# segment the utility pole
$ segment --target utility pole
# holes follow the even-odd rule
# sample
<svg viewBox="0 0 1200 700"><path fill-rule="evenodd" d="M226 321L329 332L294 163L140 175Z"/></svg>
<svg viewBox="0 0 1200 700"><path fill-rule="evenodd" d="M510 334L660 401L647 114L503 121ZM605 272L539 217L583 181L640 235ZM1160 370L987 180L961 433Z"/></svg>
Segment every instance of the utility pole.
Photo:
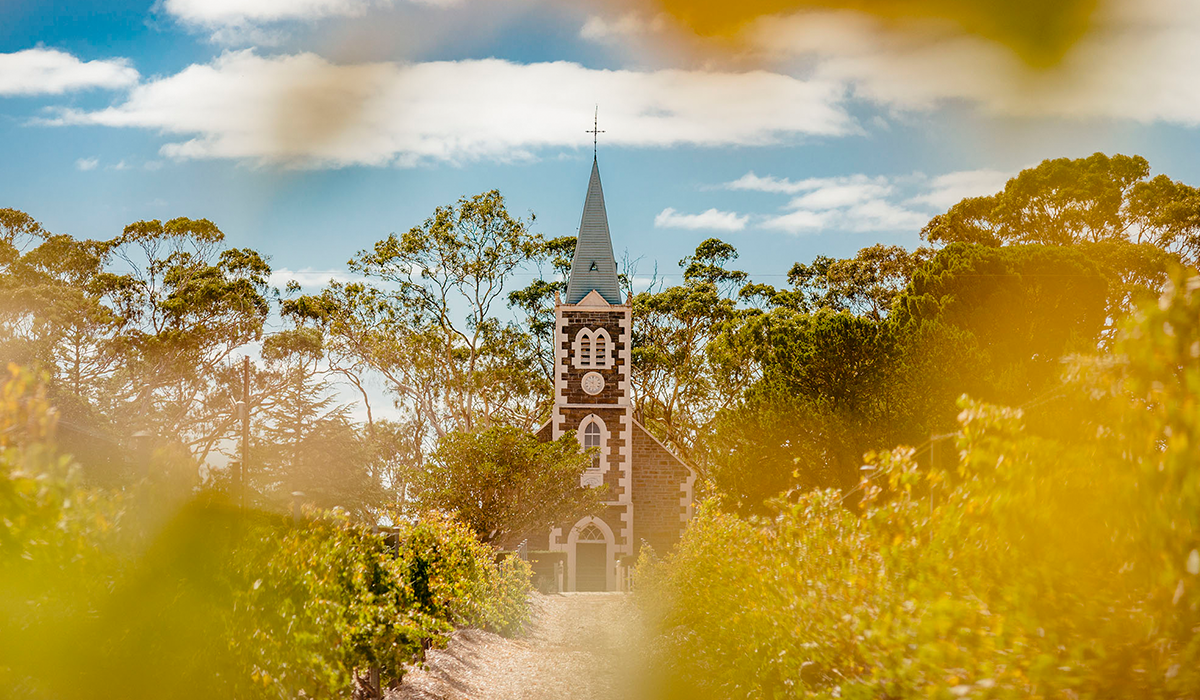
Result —
<svg viewBox="0 0 1200 700"><path fill-rule="evenodd" d="M245 511L245 506L249 458L250 436L249 406L250 396L250 358L246 355L243 359L242 373L243 377L243 385L241 413L242 429L242 457L239 478L239 492L238 496L241 509Z"/></svg>

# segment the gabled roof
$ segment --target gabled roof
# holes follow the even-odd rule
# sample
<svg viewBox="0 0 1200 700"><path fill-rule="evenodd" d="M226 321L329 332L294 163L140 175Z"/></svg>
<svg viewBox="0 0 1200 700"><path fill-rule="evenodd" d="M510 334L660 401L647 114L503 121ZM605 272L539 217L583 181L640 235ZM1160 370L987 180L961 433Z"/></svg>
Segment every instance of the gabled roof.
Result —
<svg viewBox="0 0 1200 700"><path fill-rule="evenodd" d="M597 161L594 160L570 274L567 285L565 304L577 304L594 289L610 304L617 305L622 303Z"/></svg>

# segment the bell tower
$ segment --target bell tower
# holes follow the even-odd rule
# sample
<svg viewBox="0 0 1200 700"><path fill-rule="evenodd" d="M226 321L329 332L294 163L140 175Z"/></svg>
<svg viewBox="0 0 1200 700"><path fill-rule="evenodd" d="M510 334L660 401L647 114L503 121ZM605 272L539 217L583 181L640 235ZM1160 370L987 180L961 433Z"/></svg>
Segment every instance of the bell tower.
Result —
<svg viewBox="0 0 1200 700"><path fill-rule="evenodd" d="M569 430L574 430L583 447L598 447L598 454L581 478L581 486L606 487L605 510L597 517L584 518L577 523L554 529L550 534L549 549L567 552L567 590L614 590L617 558L634 553L632 480L631 457L633 418L630 393L632 305L621 297L597 160L594 159L566 293L555 305L554 405L551 420L552 437L556 439Z"/></svg>

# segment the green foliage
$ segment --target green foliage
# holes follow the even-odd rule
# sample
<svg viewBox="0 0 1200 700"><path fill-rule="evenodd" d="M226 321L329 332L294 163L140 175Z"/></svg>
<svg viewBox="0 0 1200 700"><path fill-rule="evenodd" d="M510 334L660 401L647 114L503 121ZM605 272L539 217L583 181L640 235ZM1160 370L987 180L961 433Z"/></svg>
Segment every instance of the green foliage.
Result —
<svg viewBox="0 0 1200 700"><path fill-rule="evenodd" d="M468 525L446 515L429 512L417 521L400 525L396 530L407 583L411 587L420 610L436 618L446 620L456 626L472 625L491 629L504 634L515 634L521 630L528 618L527 597L531 589L529 583L532 573L527 563L514 557L506 557L497 564L494 550L480 541Z"/></svg>
<svg viewBox="0 0 1200 700"><path fill-rule="evenodd" d="M163 517L154 513L153 493L118 494L82 486L68 459L57 454L51 441L54 417L37 382L13 366L4 385L0 416L0 630L0 687L18 697L152 698L165 691L178 698L276 698L348 696L366 666L379 666L384 682L394 681L455 625L476 625L512 635L526 620L530 570L517 559L496 563L494 550L475 539L468 527L439 515L401 524L392 532L377 532L339 516L317 513L296 524L265 515L241 514L224 506L219 497L192 502Z"/></svg>
<svg viewBox="0 0 1200 700"><path fill-rule="evenodd" d="M594 513L601 507L604 488L580 487L580 478L588 463L588 457L581 452L574 433L570 432L553 441L543 442L531 433L513 427L496 427L476 433L451 433L442 439L423 472L416 475L416 501L422 509L454 513L474 530L481 541L514 544L510 539L539 530L547 531L556 524Z"/></svg>
<svg viewBox="0 0 1200 700"><path fill-rule="evenodd" d="M1200 190L1160 175L1147 181L1151 167L1143 157L1096 153L1088 158L1047 160L1035 167L1021 171L996 195L964 199L941 215L936 216L923 228L922 236L932 242L964 242L991 245L1030 243L1069 245L1084 242L1119 241L1147 242L1177 253L1194 262L1200 249Z"/></svg>
<svg viewBox="0 0 1200 700"><path fill-rule="evenodd" d="M933 249L921 248L911 254L902 247L878 244L861 249L853 259L840 260L818 255L811 265L795 263L787 276L795 291L768 291L767 295L772 305L787 306L802 311L819 309L848 310L878 321L886 317L897 299L912 279L914 272L933 256ZM759 288L746 291L758 294L763 293Z"/></svg>
<svg viewBox="0 0 1200 700"><path fill-rule="evenodd" d="M701 453L717 488L730 497L741 511L758 510L766 499L792 487L826 487L853 484L861 454L886 436L893 418L889 392L895 373L897 347L889 326L865 317L823 309L810 315L781 307L766 313L750 315L739 324L729 324L712 351L731 373L745 367L756 367L760 377L744 394L739 402L719 413L714 423L714 437L706 442Z"/></svg>
<svg viewBox="0 0 1200 700"><path fill-rule="evenodd" d="M890 320L904 344L905 365L901 372L907 395L925 420L925 430L939 429L951 421L955 397L964 392L989 401L1019 405L1057 384L1062 355L1095 349L1105 325L1108 294L1106 275L1081 249L1036 245L998 248L958 243L946 247L917 272Z"/></svg>
<svg viewBox="0 0 1200 700"><path fill-rule="evenodd" d="M233 351L260 338L269 309L267 282L271 271L264 258L252 250L223 248L224 235L211 221L182 218L134 222L112 240L90 241L48 232L22 211L0 209L0 355L50 373L52 398L61 411L64 445L78 454L92 483L129 483L136 480L120 456L120 441L140 431L184 448L201 461L231 432L229 374L224 370Z"/></svg>
<svg viewBox="0 0 1200 700"><path fill-rule="evenodd" d="M695 695L714 697L944 698L961 697L1194 697L1200 690L1200 470L1200 277L1176 276L1159 303L1145 308L1124 326L1113 355L1075 358L1060 397L1019 410L961 399L956 460L923 465L910 447L871 457L855 510L838 491L815 491L775 503L773 519L744 518L703 506L676 553L638 574L638 597L662 630L662 660L695 685Z"/></svg>
<svg viewBox="0 0 1200 700"><path fill-rule="evenodd" d="M679 263L685 281L691 283L707 283L717 286L730 286L744 283L748 276L745 272L727 269L726 265L737 258L738 254L734 246L715 238L710 238L700 242L693 255L685 257Z"/></svg>
<svg viewBox="0 0 1200 700"><path fill-rule="evenodd" d="M708 431L708 423L719 408L744 385L735 381L718 381L708 351L710 344L725 324L739 315L731 292L748 277L744 272L729 269L725 266L737 258L735 247L712 237L700 243L693 254L679 261L685 283L660 290L655 284L633 297L632 360L631 390L636 418L684 458L690 457L696 444Z"/></svg>
<svg viewBox="0 0 1200 700"><path fill-rule="evenodd" d="M509 305L519 310L525 316L525 323L538 348L538 357L545 380L552 384L553 376L555 315L554 308L556 296L564 292L571 267L576 243L576 236L563 236L540 241L540 249L533 259L539 264L550 263L549 274L539 269L540 276L524 288L510 292L508 299Z"/></svg>
<svg viewBox="0 0 1200 700"><path fill-rule="evenodd" d="M548 382L539 370L534 339L524 330L503 322L495 315L512 273L528 263L542 259L550 249L542 237L528 230L532 222L510 216L499 191L494 190L471 197L461 197L454 205L438 207L432 216L400 236L392 234L350 260L350 269L394 286L397 291L334 286L313 306L332 322L331 332L348 334L345 344L351 356L385 375L390 391L440 438L455 430L472 430L496 424L518 424L531 428L548 393Z"/></svg>
<svg viewBox="0 0 1200 700"><path fill-rule="evenodd" d="M722 383L747 386L738 398L715 415L712 434L697 451L715 487L743 512L759 510L766 499L790 487L849 487L856 483L863 452L904 441L915 442L953 427L956 397L964 391L989 401L1020 404L1057 387L1063 354L1093 350L1109 334L1109 314L1144 294L1141 283L1121 283L1115 270L1145 259L1127 243L1110 242L1069 247L1026 245L998 247L952 243L921 264L905 267L882 251L864 251L857 260L822 263L820 277L811 269L799 277L797 288L765 295L775 308L736 314L707 349ZM814 292L815 279L825 288L841 263L848 269L880 265L866 280L896 268L895 277L912 274L902 293L889 299L886 317L829 308L828 297L857 298L848 286ZM1155 275L1146 270L1147 287Z"/></svg>
<svg viewBox="0 0 1200 700"><path fill-rule="evenodd" d="M371 435L354 424L348 417L348 407L335 403L320 363L324 355L323 337L316 328L299 326L273 334L264 341L262 355L275 385L264 417L257 422L251 454L253 467L248 480L263 501L281 511L289 510L296 490L302 493L304 502L320 509L342 508L366 522L378 520L390 496L383 482L370 468L376 461L372 447L382 435Z"/></svg>

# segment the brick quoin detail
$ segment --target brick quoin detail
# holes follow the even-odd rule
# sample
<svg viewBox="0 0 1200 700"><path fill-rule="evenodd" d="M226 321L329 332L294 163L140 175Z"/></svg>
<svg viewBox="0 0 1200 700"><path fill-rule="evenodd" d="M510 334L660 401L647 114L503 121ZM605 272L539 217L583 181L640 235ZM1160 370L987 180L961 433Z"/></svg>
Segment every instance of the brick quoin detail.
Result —
<svg viewBox="0 0 1200 700"><path fill-rule="evenodd" d="M556 370L565 380L565 389L561 400L570 404L616 404L623 398L620 383L627 370L624 349L628 341L622 328L622 321L628 312L623 308L614 311L592 310L585 311L563 310L561 324L563 330L562 355ZM574 339L580 330L605 328L613 342L608 349L612 356L612 361L608 369L591 369L575 368L572 359ZM605 380L604 390L595 395L588 395L582 388L582 377L590 371L597 371Z"/></svg>

